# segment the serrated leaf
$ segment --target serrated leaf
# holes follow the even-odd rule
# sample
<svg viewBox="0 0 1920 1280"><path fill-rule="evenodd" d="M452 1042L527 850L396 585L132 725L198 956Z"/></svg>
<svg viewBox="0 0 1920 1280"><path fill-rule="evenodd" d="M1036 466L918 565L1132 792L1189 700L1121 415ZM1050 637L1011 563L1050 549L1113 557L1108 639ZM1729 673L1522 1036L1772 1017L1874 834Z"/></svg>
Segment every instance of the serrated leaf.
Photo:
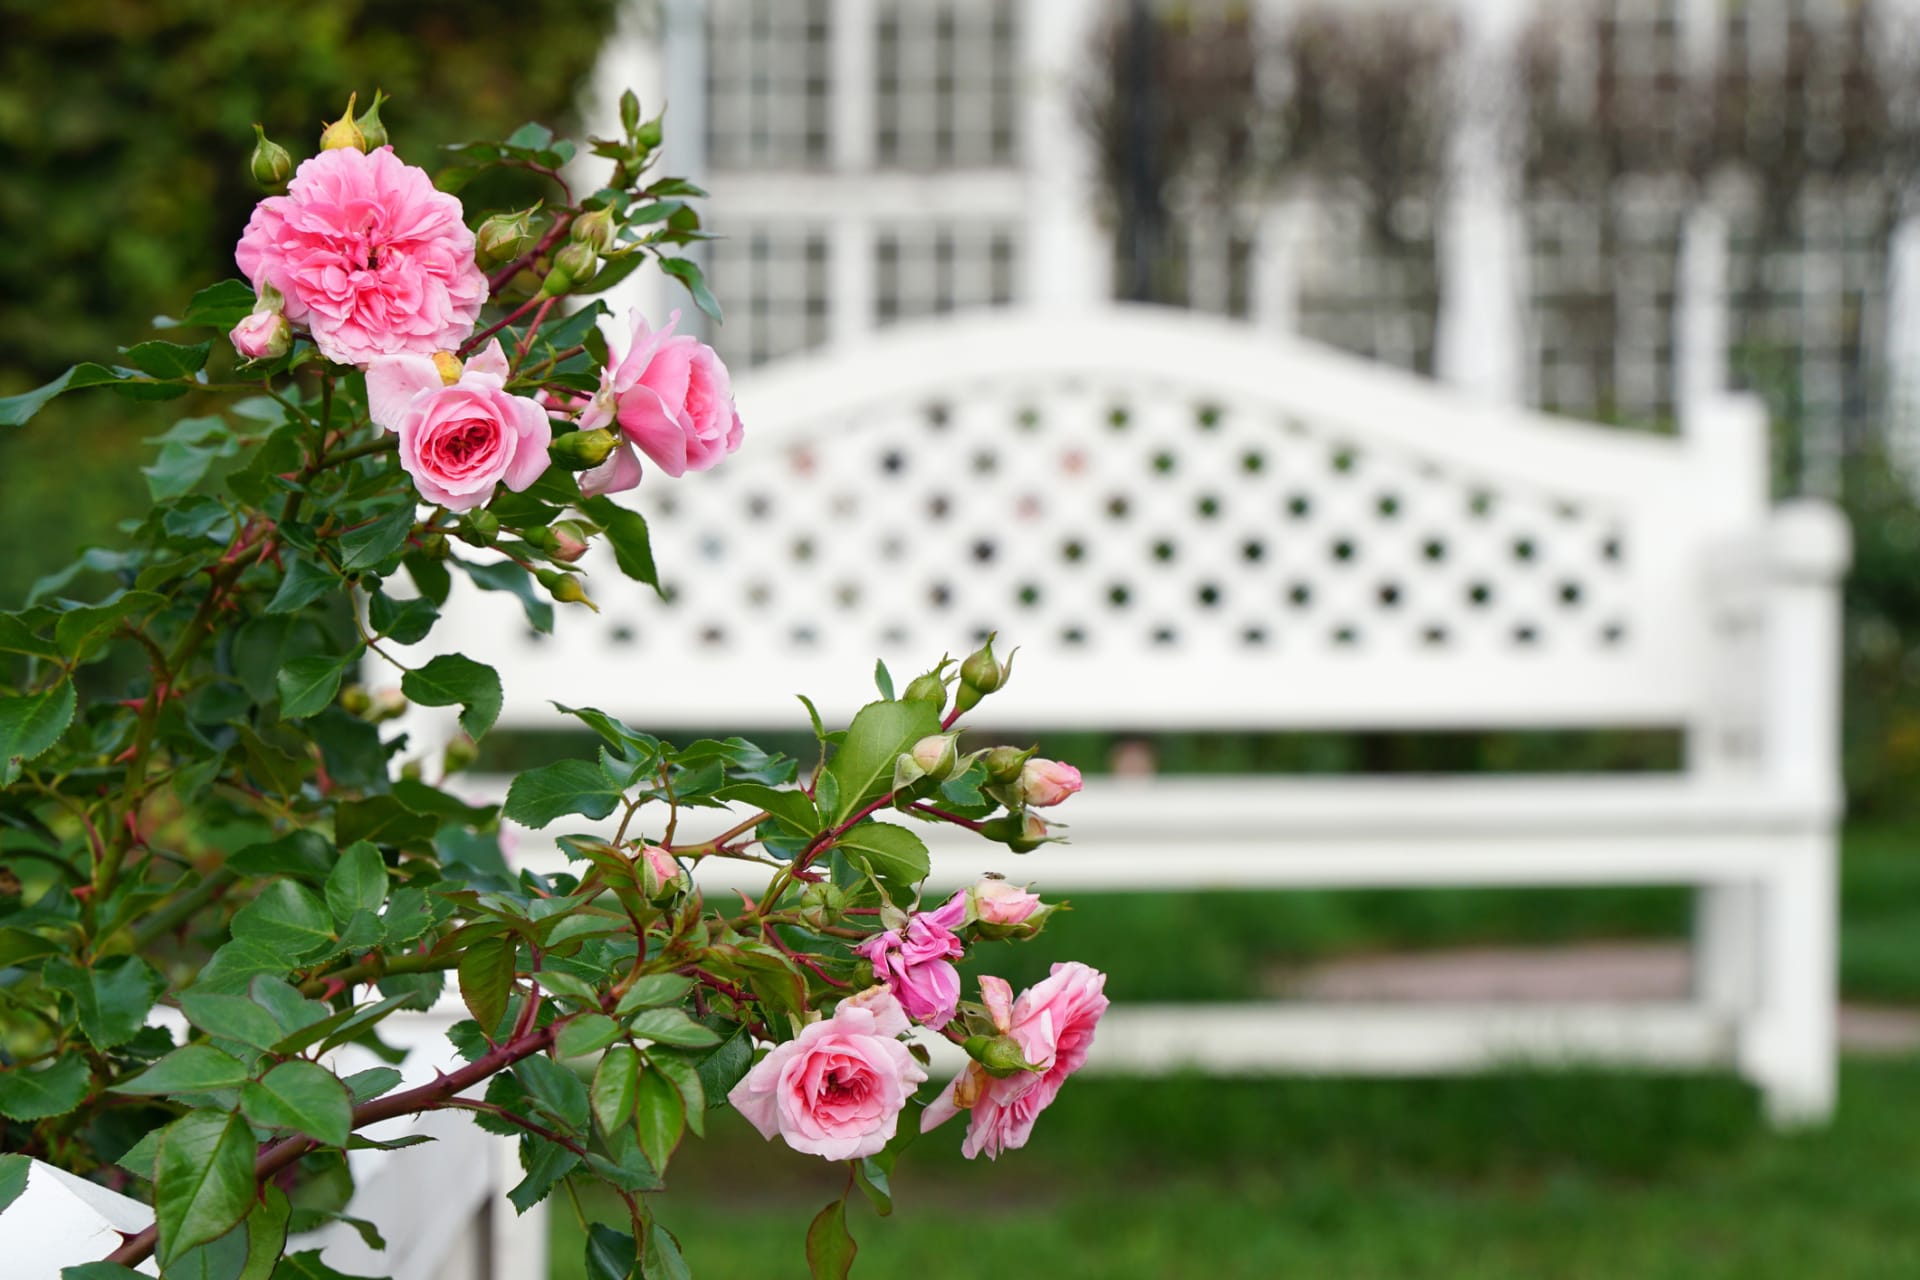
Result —
<svg viewBox="0 0 1920 1280"><path fill-rule="evenodd" d="M535 1104L570 1132L584 1131L589 1123L590 1111L587 1086L570 1070L549 1058L536 1054L515 1065L513 1071L526 1087Z"/></svg>
<svg viewBox="0 0 1920 1280"><path fill-rule="evenodd" d="M203 288L194 294L181 318L183 324L229 329L251 313L257 300L254 288L244 280L229 279Z"/></svg>
<svg viewBox="0 0 1920 1280"><path fill-rule="evenodd" d="M640 1073L635 1103L636 1129L640 1145L656 1169L664 1171L681 1138L685 1123L685 1106L676 1085L659 1071L650 1067Z"/></svg>
<svg viewBox="0 0 1920 1280"><path fill-rule="evenodd" d="M722 1038L711 1029L694 1021L680 1008L658 1008L643 1011L630 1020L629 1029L634 1037L647 1039L659 1044L680 1047L701 1047L720 1044Z"/></svg>
<svg viewBox="0 0 1920 1280"><path fill-rule="evenodd" d="M579 1158L575 1153L552 1142L536 1139L530 1142L534 1152L524 1179L508 1191L508 1198L521 1215L545 1198L557 1181L579 1164Z"/></svg>
<svg viewBox="0 0 1920 1280"><path fill-rule="evenodd" d="M650 534L645 517L601 495L578 504L588 517L603 528L621 571L631 579L653 587L659 593L660 585L650 542Z"/></svg>
<svg viewBox="0 0 1920 1280"><path fill-rule="evenodd" d="M612 1044L621 1034L620 1026L611 1018L601 1014L591 1013L576 1017L566 1023L556 1035L555 1050L564 1058L585 1056Z"/></svg>
<svg viewBox="0 0 1920 1280"><path fill-rule="evenodd" d="M836 846L865 864L873 874L897 890L909 891L930 873L930 856L924 841L913 831L893 824L870 821L851 827L838 838Z"/></svg>
<svg viewBox="0 0 1920 1280"><path fill-rule="evenodd" d="M325 882L325 900L334 920L344 925L359 912L377 913L386 900L388 889L388 870L378 849L370 842L360 841L344 850Z"/></svg>
<svg viewBox="0 0 1920 1280"><path fill-rule="evenodd" d="M385 514L366 524L341 534L339 540L341 555L340 567L344 572L353 573L376 567L402 550L414 523L414 511L410 505Z"/></svg>
<svg viewBox="0 0 1920 1280"><path fill-rule="evenodd" d="M261 1049L269 1048L289 1033L268 1010L247 996L228 993L195 990L182 993L180 1002L189 1022L213 1037L237 1042Z"/></svg>
<svg viewBox="0 0 1920 1280"><path fill-rule="evenodd" d="M361 800L337 804L335 811L335 838L345 847L364 841L377 845L429 844L440 825L434 816L415 813L393 795L374 795Z"/></svg>
<svg viewBox="0 0 1920 1280"><path fill-rule="evenodd" d="M204 367L211 352L212 339L200 343L188 345L155 340L139 343L127 349L124 354L128 364L146 374L159 379L177 379L189 377Z"/></svg>
<svg viewBox="0 0 1920 1280"><path fill-rule="evenodd" d="M812 1280L846 1280L858 1249L845 1223L845 1202L843 1198L830 1203L812 1220L806 1235L806 1254Z"/></svg>
<svg viewBox="0 0 1920 1280"><path fill-rule="evenodd" d="M331 916L318 896L293 880L281 879L272 882L234 916L230 929L235 940L255 943L291 961L332 946L335 940Z"/></svg>
<svg viewBox="0 0 1920 1280"><path fill-rule="evenodd" d="M87 1095L89 1082L89 1065L84 1055L70 1054L43 1068L16 1067L0 1071L0 1114L14 1120L25 1122L66 1114L79 1105Z"/></svg>
<svg viewBox="0 0 1920 1280"><path fill-rule="evenodd" d="M250 1074L245 1063L209 1045L186 1045L166 1055L144 1071L110 1088L110 1092L140 1096L152 1096L181 1093L194 1093L239 1087L248 1081Z"/></svg>
<svg viewBox="0 0 1920 1280"><path fill-rule="evenodd" d="M846 739L830 760L826 772L834 779L837 800L831 816L837 824L889 790L897 757L922 738L939 731L939 714L925 702L884 701L868 704L857 713L847 731Z"/></svg>
<svg viewBox="0 0 1920 1280"><path fill-rule="evenodd" d="M494 668L457 654L443 654L404 675L401 684L402 693L412 702L427 706L461 705L460 724L472 738L479 739L490 729L500 713L503 700L501 681Z"/></svg>
<svg viewBox="0 0 1920 1280"><path fill-rule="evenodd" d="M166 597L153 592L125 591L97 605L79 606L61 615L55 629L55 639L61 653L72 660L85 655L96 637L123 620L151 612L166 605Z"/></svg>
<svg viewBox="0 0 1920 1280"><path fill-rule="evenodd" d="M498 1025L507 1008L515 972L517 944L511 935L484 938L469 944L461 954L457 967L458 984L464 1003L482 1028L492 1029Z"/></svg>
<svg viewBox="0 0 1920 1280"><path fill-rule="evenodd" d="M316 714L331 704L336 696L344 674L358 658L357 650L344 655L317 655L294 658L283 667L275 679L282 718L299 719Z"/></svg>
<svg viewBox="0 0 1920 1280"><path fill-rule="evenodd" d="M552 603L535 591L533 579L525 568L509 560L484 565L458 560L457 565L467 573L476 586L484 590L509 592L519 599L529 623L538 632L551 634L554 618Z"/></svg>
<svg viewBox="0 0 1920 1280"><path fill-rule="evenodd" d="M210 1110L192 1112L169 1125L162 1139L156 1165L156 1216L159 1238L159 1256L163 1269L184 1251L222 1236L245 1217L254 1203L254 1170L255 1148L250 1129L238 1116Z"/></svg>
<svg viewBox="0 0 1920 1280"><path fill-rule="evenodd" d="M643 1274L650 1280L693 1280L676 1238L656 1221L649 1227L647 1245L642 1258Z"/></svg>
<svg viewBox="0 0 1920 1280"><path fill-rule="evenodd" d="M662 973L645 975L635 981L617 1004L616 1013L622 1015L644 1008L676 1004L684 998L694 985L694 980L679 974Z"/></svg>
<svg viewBox="0 0 1920 1280"><path fill-rule="evenodd" d="M43 971L43 982L72 1001L81 1028L95 1048L107 1049L124 1043L140 1031L155 1000L165 985L147 963L135 957L122 956L97 961L91 969L82 968L63 959L48 962Z"/></svg>
<svg viewBox="0 0 1920 1280"><path fill-rule="evenodd" d="M281 615L295 612L312 602L341 588L343 581L331 568L305 555L294 555L288 559L287 569L274 595L265 608L268 615Z"/></svg>
<svg viewBox="0 0 1920 1280"><path fill-rule="evenodd" d="M344 1146L351 1130L352 1099L345 1085L327 1069L306 1061L290 1061L274 1067L259 1081L245 1085L241 1091L241 1106L248 1119L260 1127L298 1132L329 1146Z"/></svg>
<svg viewBox="0 0 1920 1280"><path fill-rule="evenodd" d="M598 820L610 814L622 798L622 789L610 780L595 762L564 760L520 774L510 785L503 812L506 817L528 827L541 828L563 816L576 815Z"/></svg>
<svg viewBox="0 0 1920 1280"><path fill-rule="evenodd" d="M636 1097L639 1060L638 1052L628 1045L615 1045L607 1050L596 1069L589 1093L592 1113L603 1134L609 1134L621 1128L632 1113Z"/></svg>
<svg viewBox="0 0 1920 1280"><path fill-rule="evenodd" d="M356 1103L369 1101L385 1094L401 1083L404 1078L401 1072L391 1067L377 1067L354 1073L343 1078L342 1082L348 1089Z"/></svg>
<svg viewBox="0 0 1920 1280"><path fill-rule="evenodd" d="M639 1257L639 1250L633 1237L600 1223L594 1223L589 1226L586 1247L585 1272L588 1280L631 1280Z"/></svg>
<svg viewBox="0 0 1920 1280"><path fill-rule="evenodd" d="M16 426L25 424L50 400L67 391L120 382L127 375L96 363L88 362L72 366L52 381L30 391L0 399L0 426Z"/></svg>
<svg viewBox="0 0 1920 1280"><path fill-rule="evenodd" d="M73 683L63 679L51 687L29 695L14 697L0 697L0 773L13 777L13 761L31 761L53 746L73 719L77 703Z"/></svg>
<svg viewBox="0 0 1920 1280"><path fill-rule="evenodd" d="M103 1261L96 1261L62 1268L59 1280L151 1280L141 1273L122 1265Z"/></svg>
<svg viewBox="0 0 1920 1280"><path fill-rule="evenodd" d="M717 323L724 323L719 303L707 286L701 268L690 259L662 256L657 260L661 270L681 280L698 308Z"/></svg>
<svg viewBox="0 0 1920 1280"><path fill-rule="evenodd" d="M739 1026L709 1053L694 1060L694 1066L709 1109L722 1105L731 1089L745 1076L752 1066L753 1054L751 1038L746 1027Z"/></svg>

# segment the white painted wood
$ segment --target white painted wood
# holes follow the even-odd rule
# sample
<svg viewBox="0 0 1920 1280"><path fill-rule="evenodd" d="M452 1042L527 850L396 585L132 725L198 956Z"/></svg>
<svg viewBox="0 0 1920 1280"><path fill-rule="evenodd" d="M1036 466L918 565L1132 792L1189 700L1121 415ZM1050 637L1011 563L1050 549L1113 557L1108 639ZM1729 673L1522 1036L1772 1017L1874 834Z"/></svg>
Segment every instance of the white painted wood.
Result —
<svg viewBox="0 0 1920 1280"><path fill-rule="evenodd" d="M30 1163L26 1187L0 1216L0 1258L5 1260L5 1274L24 1280L58 1280L62 1268L99 1261L121 1245L123 1235L138 1234L154 1221L151 1207L34 1158ZM158 1275L157 1264L151 1259L137 1269L144 1274Z"/></svg>
<svg viewBox="0 0 1920 1280"><path fill-rule="evenodd" d="M1100 0L1051 0L1022 6L1024 163L1022 167L1027 189L1029 297L1048 306L1084 306L1110 298L1111 265L1107 237L1096 220L1096 182L1093 152L1076 116L1092 35L1107 8Z"/></svg>

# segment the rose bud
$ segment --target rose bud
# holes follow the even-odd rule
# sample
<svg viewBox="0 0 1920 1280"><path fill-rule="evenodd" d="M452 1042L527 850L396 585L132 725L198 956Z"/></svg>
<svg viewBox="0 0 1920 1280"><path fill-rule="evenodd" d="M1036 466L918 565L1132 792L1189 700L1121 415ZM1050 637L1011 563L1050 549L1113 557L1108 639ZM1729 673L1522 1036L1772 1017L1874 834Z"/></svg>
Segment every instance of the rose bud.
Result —
<svg viewBox="0 0 1920 1280"><path fill-rule="evenodd" d="M944 710L947 698L946 681L940 670L948 664L944 658L939 668L917 677L907 685L901 700L908 702L923 702L939 711Z"/></svg>
<svg viewBox="0 0 1920 1280"><path fill-rule="evenodd" d="M556 541L549 553L566 564L579 560L589 547L588 535L583 527L576 521L561 521L550 527Z"/></svg>
<svg viewBox="0 0 1920 1280"><path fill-rule="evenodd" d="M1058 804L1082 789L1082 777L1078 768L1055 761L1041 758L1028 760L1022 768L1019 781L1020 792L1026 804L1037 807L1050 807Z"/></svg>
<svg viewBox="0 0 1920 1280"><path fill-rule="evenodd" d="M1023 923L1041 907L1042 901L1039 896L1000 877L990 876L981 880L967 891L975 919L985 924L1010 926Z"/></svg>
<svg viewBox="0 0 1920 1280"><path fill-rule="evenodd" d="M483 221L475 234L476 253L484 261L491 264L508 262L517 259L534 248L538 240L538 233L532 220L537 205L517 212L496 214Z"/></svg>
<svg viewBox="0 0 1920 1280"><path fill-rule="evenodd" d="M349 148L364 152L368 149L365 136L353 117L358 93L350 94L346 110L338 120L325 124L319 144L321 151Z"/></svg>
<svg viewBox="0 0 1920 1280"><path fill-rule="evenodd" d="M249 314L230 331L230 339L237 352L248 361L276 358L285 354L290 349L292 338L291 328L284 316L275 312L262 311Z"/></svg>
<svg viewBox="0 0 1920 1280"><path fill-rule="evenodd" d="M620 437L611 429L601 428L594 430L570 432L559 436L549 445L548 452L554 463L568 470L579 471L589 470L604 463L621 443Z"/></svg>
<svg viewBox="0 0 1920 1280"><path fill-rule="evenodd" d="M970 1058L977 1062L993 1077L1004 1078L1023 1072L1031 1072L1037 1069L1027 1062L1021 1045L1009 1035L975 1035L967 1038L962 1046Z"/></svg>
<svg viewBox="0 0 1920 1280"><path fill-rule="evenodd" d="M443 753L442 766L444 775L452 775L470 767L478 758L478 748L473 738L464 733L458 733L448 741Z"/></svg>
<svg viewBox="0 0 1920 1280"><path fill-rule="evenodd" d="M925 776L937 780L944 779L951 774L957 761L955 741L957 735L929 735L921 739L910 749L910 754Z"/></svg>
<svg viewBox="0 0 1920 1280"><path fill-rule="evenodd" d="M575 217L568 232L573 241L586 245L597 254L604 254L614 245L616 231L611 207L603 207Z"/></svg>
<svg viewBox="0 0 1920 1280"><path fill-rule="evenodd" d="M800 920L807 926L816 930L831 927L842 917L846 904L845 890L828 881L822 880L808 885L800 900Z"/></svg>
<svg viewBox="0 0 1920 1280"><path fill-rule="evenodd" d="M536 572L536 577L548 590L554 600L563 603L580 603L597 613L598 607L585 592L576 576L553 569L541 569Z"/></svg>
<svg viewBox="0 0 1920 1280"><path fill-rule="evenodd" d="M362 150L371 150L388 145L389 139L386 127L380 117L379 112L382 103L389 100L377 87L373 104L355 122L362 135L363 143Z"/></svg>
<svg viewBox="0 0 1920 1280"><path fill-rule="evenodd" d="M689 880L679 862L666 850L658 846L646 846L638 860L643 891L649 899L658 902L672 898L687 887Z"/></svg>
<svg viewBox="0 0 1920 1280"><path fill-rule="evenodd" d="M1020 749L1009 746L1000 746L988 751L982 760L990 782L1003 784L1014 782L1020 777L1025 765L1033 756L1037 748Z"/></svg>
<svg viewBox="0 0 1920 1280"><path fill-rule="evenodd" d="M985 696L1003 687L1011 672L1012 657L1002 664L991 651L994 636L990 635L981 647L962 662L960 670L960 689L956 699L956 707L963 712L971 709Z"/></svg>
<svg viewBox="0 0 1920 1280"><path fill-rule="evenodd" d="M597 256L591 246L573 240L555 255L549 272L542 285L540 297L557 297L571 289L576 282L584 282L593 275L597 266Z"/></svg>
<svg viewBox="0 0 1920 1280"><path fill-rule="evenodd" d="M257 141L249 162L250 173L256 183L265 190L276 191L285 186L294 170L291 156L285 148L267 138L261 125L255 122Z"/></svg>

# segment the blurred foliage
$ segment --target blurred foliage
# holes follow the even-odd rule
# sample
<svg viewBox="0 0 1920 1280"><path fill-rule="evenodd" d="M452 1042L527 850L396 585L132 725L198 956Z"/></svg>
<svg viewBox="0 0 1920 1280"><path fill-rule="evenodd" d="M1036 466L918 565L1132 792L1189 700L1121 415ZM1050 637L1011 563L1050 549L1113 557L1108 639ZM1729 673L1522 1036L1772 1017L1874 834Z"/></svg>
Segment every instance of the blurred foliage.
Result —
<svg viewBox="0 0 1920 1280"><path fill-rule="evenodd" d="M529 116L562 127L618 9L616 0L430 0L406 5L340 0L239 6L208 0L0 0L0 230L0 272L12 283L0 300L0 395L16 392L140 337L151 316L177 312L200 285L236 274L231 252L258 193L245 172L256 120L298 160L314 153L323 112L337 116L350 89L366 99L377 85L395 98L384 113L398 151L431 170L440 145L505 133ZM31 429L0 438L0 537L10 552L0 563L0 601L17 602L26 585L145 505L142 440L179 412L102 396L76 396L50 407Z"/></svg>

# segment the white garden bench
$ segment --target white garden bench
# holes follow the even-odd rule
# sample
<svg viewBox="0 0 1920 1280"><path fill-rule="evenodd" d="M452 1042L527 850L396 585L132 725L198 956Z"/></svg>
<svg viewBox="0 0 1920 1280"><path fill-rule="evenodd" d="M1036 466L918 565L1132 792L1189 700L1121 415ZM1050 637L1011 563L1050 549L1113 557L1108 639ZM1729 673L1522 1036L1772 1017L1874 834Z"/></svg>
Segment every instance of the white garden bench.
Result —
<svg viewBox="0 0 1920 1280"><path fill-rule="evenodd" d="M1116 1070L1435 1072L1524 1060L1727 1064L1759 1084L1779 1121L1822 1118L1834 1097L1838 592L1849 540L1837 514L1812 502L1767 509L1763 412L1744 398L1691 405L1679 438L1601 428L1475 402L1388 368L1188 313L1112 309L1082 314L983 313L929 323L738 378L747 445L715 471L675 481L653 472L627 500L649 517L671 604L606 569L590 581L600 615L570 609L553 636L535 637L507 595L461 591L437 635L501 669L507 696L502 728L564 727L548 701L597 706L655 731L804 729L803 691L832 719L870 699L876 656L902 681L992 629L1021 652L1013 682L971 718L985 728L1221 731L1672 727L1685 733L1679 774L1586 776L1096 777L1061 811L1074 841L1021 858L978 841L934 841L936 881L952 885L990 867L1049 891L1633 883L1698 885L1697 998L1679 1005L1127 1006L1120 990L1092 1062Z"/></svg>

